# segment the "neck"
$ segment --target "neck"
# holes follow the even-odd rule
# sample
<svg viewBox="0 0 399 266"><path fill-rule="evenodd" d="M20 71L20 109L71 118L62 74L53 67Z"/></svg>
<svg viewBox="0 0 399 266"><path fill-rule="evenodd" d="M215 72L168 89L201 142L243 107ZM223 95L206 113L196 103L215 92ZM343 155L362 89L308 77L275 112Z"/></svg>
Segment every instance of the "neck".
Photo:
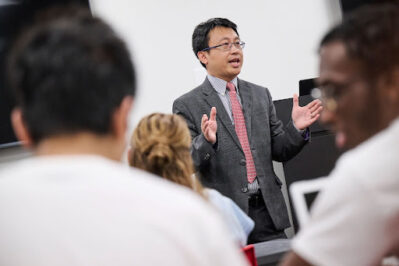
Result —
<svg viewBox="0 0 399 266"><path fill-rule="evenodd" d="M213 73L208 72L208 76L209 75L216 78L223 80L227 82L230 82L236 78L238 76L228 77L222 77L217 75L211 74Z"/></svg>
<svg viewBox="0 0 399 266"><path fill-rule="evenodd" d="M85 154L98 155L117 161L121 160L122 155L125 143L117 140L112 136L108 135L101 136L91 133L79 133L71 135L66 135L51 137L40 141L35 148L35 154L39 156L50 155L81 155Z"/></svg>

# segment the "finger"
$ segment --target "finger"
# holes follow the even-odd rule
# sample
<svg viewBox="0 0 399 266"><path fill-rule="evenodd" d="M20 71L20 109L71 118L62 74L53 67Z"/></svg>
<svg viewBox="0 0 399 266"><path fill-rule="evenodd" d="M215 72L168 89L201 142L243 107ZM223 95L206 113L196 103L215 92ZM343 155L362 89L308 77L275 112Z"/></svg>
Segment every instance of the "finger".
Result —
<svg viewBox="0 0 399 266"><path fill-rule="evenodd" d="M317 106L322 106L322 104L321 100L317 99L313 101L316 107Z"/></svg>
<svg viewBox="0 0 399 266"><path fill-rule="evenodd" d="M206 121L203 125L203 131L206 131L209 127L209 121Z"/></svg>
<svg viewBox="0 0 399 266"><path fill-rule="evenodd" d="M310 121L311 121L311 125L312 124L317 120L319 119L320 115L321 114L319 114L315 115Z"/></svg>
<svg viewBox="0 0 399 266"><path fill-rule="evenodd" d="M295 94L293 96L293 107L298 107L299 105L298 96L299 95Z"/></svg>
<svg viewBox="0 0 399 266"><path fill-rule="evenodd" d="M207 121L208 121L208 116L205 114L203 114L201 122L202 124Z"/></svg>
<svg viewBox="0 0 399 266"><path fill-rule="evenodd" d="M206 139L209 140L210 131L209 127L207 127L204 132L205 133L203 133Z"/></svg>
<svg viewBox="0 0 399 266"><path fill-rule="evenodd" d="M317 107L319 108L314 108L310 110L310 114L312 118L316 116L318 114L320 114L323 109L323 107L321 106Z"/></svg>
<svg viewBox="0 0 399 266"><path fill-rule="evenodd" d="M318 100L313 100L313 101L306 105L306 107L310 109L313 108L318 108L316 107L320 105L320 104Z"/></svg>
<svg viewBox="0 0 399 266"><path fill-rule="evenodd" d="M210 116L210 120L215 121L216 121L216 108L214 107L211 108Z"/></svg>
<svg viewBox="0 0 399 266"><path fill-rule="evenodd" d="M204 126L205 124L208 120L208 118L206 114L203 114L201 121L201 129L203 133L204 131Z"/></svg>
<svg viewBox="0 0 399 266"><path fill-rule="evenodd" d="M320 114L322 112L323 108L323 106L319 106L319 107L315 112L316 114Z"/></svg>
<svg viewBox="0 0 399 266"><path fill-rule="evenodd" d="M321 107L322 106L316 104L314 105L310 107L309 106L309 110L313 113L317 111L317 109Z"/></svg>
<svg viewBox="0 0 399 266"><path fill-rule="evenodd" d="M320 116L318 113L317 115L307 120L306 123L305 127L308 127L314 123Z"/></svg>

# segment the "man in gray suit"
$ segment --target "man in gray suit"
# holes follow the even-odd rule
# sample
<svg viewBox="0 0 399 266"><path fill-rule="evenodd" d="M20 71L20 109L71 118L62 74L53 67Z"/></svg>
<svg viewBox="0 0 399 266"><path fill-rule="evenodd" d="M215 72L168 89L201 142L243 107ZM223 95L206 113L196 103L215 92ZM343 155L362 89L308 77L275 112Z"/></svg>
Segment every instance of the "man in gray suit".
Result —
<svg viewBox="0 0 399 266"><path fill-rule="evenodd" d="M285 161L296 155L307 142L310 133L307 127L317 120L322 109L320 101L314 101L303 108L298 105L298 97L294 94L292 120L284 129L277 117L270 93L267 89L237 78L242 68L244 43L240 40L236 24L224 18L213 18L197 26L194 31L192 41L194 53L209 73L203 84L175 100L173 107L173 112L183 116L187 122L193 139L192 155L201 180L205 186L214 188L235 201L255 222L255 228L249 237L248 242L253 243L284 237L284 229L290 226L287 211L281 189L281 183L273 169L272 160ZM210 116L205 115L210 111Z"/></svg>

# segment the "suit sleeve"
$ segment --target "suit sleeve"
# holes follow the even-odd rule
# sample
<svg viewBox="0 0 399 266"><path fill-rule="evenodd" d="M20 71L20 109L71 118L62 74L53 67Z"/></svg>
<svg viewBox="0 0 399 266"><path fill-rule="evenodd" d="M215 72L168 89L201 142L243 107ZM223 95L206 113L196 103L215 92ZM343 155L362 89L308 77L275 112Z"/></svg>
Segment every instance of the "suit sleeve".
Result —
<svg viewBox="0 0 399 266"><path fill-rule="evenodd" d="M308 141L308 139L305 139L302 135L295 127L292 120L289 121L285 127L284 127L282 122L277 118L275 107L272 100L271 96L268 90L266 89L269 111L268 109L269 117L270 128L271 144L272 156L273 160L283 162L281 161L286 161L292 158L297 154L298 154L303 147Z"/></svg>
<svg viewBox="0 0 399 266"><path fill-rule="evenodd" d="M201 120L202 114L192 114L189 109L184 102L178 99L173 102L173 113L180 115L184 118L188 126L192 138L191 155L193 159L196 168L201 169L207 166L214 155L215 157L215 149L213 145L207 141L202 133L200 126L200 122L197 128L195 121L199 119ZM200 117L194 117L194 115L198 115Z"/></svg>

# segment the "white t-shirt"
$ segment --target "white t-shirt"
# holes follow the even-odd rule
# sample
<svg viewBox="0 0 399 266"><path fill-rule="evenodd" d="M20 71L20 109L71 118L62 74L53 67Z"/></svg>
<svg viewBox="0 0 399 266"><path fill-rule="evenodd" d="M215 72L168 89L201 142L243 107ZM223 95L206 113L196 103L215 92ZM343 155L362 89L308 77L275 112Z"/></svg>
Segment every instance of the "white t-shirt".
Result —
<svg viewBox="0 0 399 266"><path fill-rule="evenodd" d="M299 255L309 262L316 265L369 265L383 252L385 239L384 232L388 219L393 215L399 213L399 118L389 128L342 156L331 174L327 185L316 201L312 210L310 220L297 235L293 242L293 250Z"/></svg>
<svg viewBox="0 0 399 266"><path fill-rule="evenodd" d="M51 156L31 158L15 164L0 173L0 265L49 265L53 266L64 265L169 265L173 266L186 265L194 266L199 265L245 265L246 261L232 242L217 213L203 200L189 190L137 170L98 156Z"/></svg>

